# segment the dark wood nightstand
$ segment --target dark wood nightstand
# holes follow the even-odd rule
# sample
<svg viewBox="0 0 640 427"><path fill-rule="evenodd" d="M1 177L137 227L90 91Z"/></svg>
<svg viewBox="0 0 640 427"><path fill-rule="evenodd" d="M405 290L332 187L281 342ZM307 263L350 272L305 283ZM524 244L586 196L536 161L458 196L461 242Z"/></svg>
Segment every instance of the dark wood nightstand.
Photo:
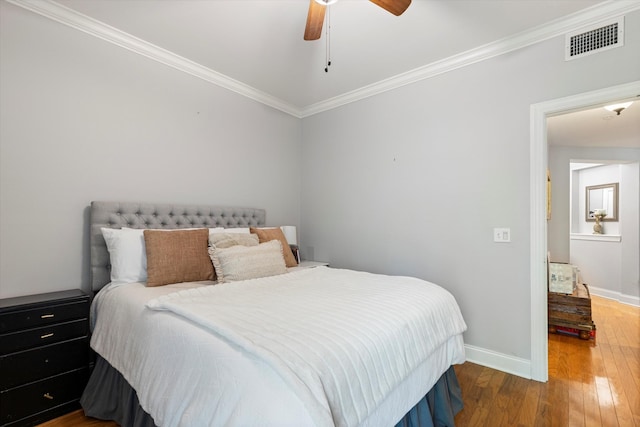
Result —
<svg viewBox="0 0 640 427"><path fill-rule="evenodd" d="M0 300L0 426L32 426L79 408L79 399L88 381L90 360L89 339L89 315L90 297L78 289Z"/></svg>

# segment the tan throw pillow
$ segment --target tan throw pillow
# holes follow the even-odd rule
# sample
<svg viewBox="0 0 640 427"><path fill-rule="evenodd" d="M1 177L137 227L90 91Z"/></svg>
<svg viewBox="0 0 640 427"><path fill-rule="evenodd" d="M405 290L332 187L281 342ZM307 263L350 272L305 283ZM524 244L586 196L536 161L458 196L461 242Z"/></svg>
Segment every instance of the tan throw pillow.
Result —
<svg viewBox="0 0 640 427"><path fill-rule="evenodd" d="M144 230L144 235L147 260L147 286L158 286L176 283L207 280L214 280L214 270L208 254L208 243L209 233L208 229L197 229L195 230L179 230L169 232L165 230Z"/></svg>
<svg viewBox="0 0 640 427"><path fill-rule="evenodd" d="M210 234L209 238L209 242L211 246L215 246L217 248L227 248L238 245L245 246L256 246L259 244L259 240L258 236L254 234L244 233L218 233L214 234Z"/></svg>
<svg viewBox="0 0 640 427"><path fill-rule="evenodd" d="M282 253L282 247L280 241L274 240L269 242L260 244L257 246L246 246L238 245L227 248L210 247L209 252L219 283L223 283L272 276L286 273L287 270Z"/></svg>
<svg viewBox="0 0 640 427"><path fill-rule="evenodd" d="M251 227L250 232L258 235L260 243L264 243L273 240L279 240L282 245L282 250L285 261L287 267L294 267L298 265L294 255L282 231L279 227L273 228L259 228Z"/></svg>

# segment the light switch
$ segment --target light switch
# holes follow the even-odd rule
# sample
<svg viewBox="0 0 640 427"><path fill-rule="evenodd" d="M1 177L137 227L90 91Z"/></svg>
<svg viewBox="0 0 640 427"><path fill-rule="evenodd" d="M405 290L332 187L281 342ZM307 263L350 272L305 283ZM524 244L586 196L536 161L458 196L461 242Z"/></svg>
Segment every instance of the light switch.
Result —
<svg viewBox="0 0 640 427"><path fill-rule="evenodd" d="M506 243L511 241L511 237L510 228L494 228L494 242Z"/></svg>

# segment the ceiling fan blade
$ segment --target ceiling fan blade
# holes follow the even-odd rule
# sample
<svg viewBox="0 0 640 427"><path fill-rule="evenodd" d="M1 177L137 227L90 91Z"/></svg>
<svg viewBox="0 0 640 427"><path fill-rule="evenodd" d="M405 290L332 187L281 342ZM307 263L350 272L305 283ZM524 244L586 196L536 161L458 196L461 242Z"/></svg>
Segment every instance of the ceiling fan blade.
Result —
<svg viewBox="0 0 640 427"><path fill-rule="evenodd" d="M318 40L321 36L324 18L325 16L326 6L318 3L314 0L310 0L309 8L308 13L305 30L304 36L304 40Z"/></svg>
<svg viewBox="0 0 640 427"><path fill-rule="evenodd" d="M397 16L401 15L409 6L411 4L411 0L369 0L373 3L384 9L389 12Z"/></svg>

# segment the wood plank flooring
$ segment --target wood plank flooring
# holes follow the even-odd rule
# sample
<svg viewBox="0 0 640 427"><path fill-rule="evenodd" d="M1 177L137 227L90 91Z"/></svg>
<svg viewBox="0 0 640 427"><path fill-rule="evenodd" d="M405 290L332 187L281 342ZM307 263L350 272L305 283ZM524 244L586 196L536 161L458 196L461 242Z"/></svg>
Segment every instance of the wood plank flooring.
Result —
<svg viewBox="0 0 640 427"><path fill-rule="evenodd" d="M629 306L599 297L592 297L593 318L597 329L595 340L584 341L576 337L556 334L549 335L549 381L544 383L528 380L468 362L455 368L462 390L465 407L456 418L456 427L507 427L603 426L640 427L640 308ZM86 418L80 410L40 425L40 427L117 427L115 423Z"/></svg>
<svg viewBox="0 0 640 427"><path fill-rule="evenodd" d="M456 371L462 390L465 407L456 418L457 427L536 426L631 426L640 427L640 308L622 304L606 299L593 296L592 301L592 316L597 328L595 340L584 341L570 335L549 334L549 380L546 384L528 380L467 362L457 367Z"/></svg>

